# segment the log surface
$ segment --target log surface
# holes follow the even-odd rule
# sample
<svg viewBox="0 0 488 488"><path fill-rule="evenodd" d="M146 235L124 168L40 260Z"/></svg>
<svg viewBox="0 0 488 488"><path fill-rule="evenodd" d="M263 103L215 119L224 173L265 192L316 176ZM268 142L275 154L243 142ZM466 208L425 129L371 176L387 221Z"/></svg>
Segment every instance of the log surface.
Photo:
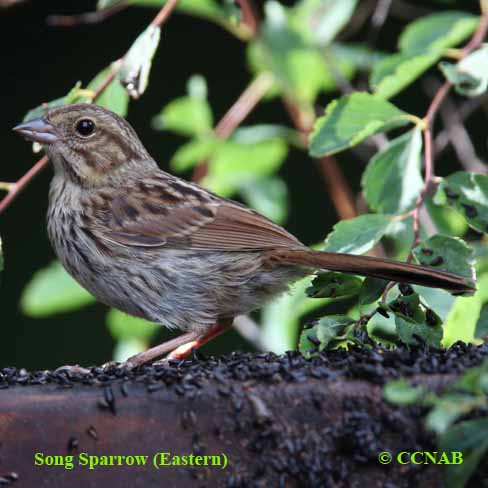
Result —
<svg viewBox="0 0 488 488"><path fill-rule="evenodd" d="M215 486L236 487L287 486L376 487L441 486L441 467L433 465L382 465L377 461L379 452L435 451L435 439L423 428L421 407L397 408L383 400L383 386L389 380L405 376L434 390L441 390L468 367L480 364L488 352L488 347L456 345L449 351L434 351L423 348L412 350L401 348L391 351L378 348L325 353L307 361L295 352L280 356L269 354L235 354L225 357L146 367L130 372L118 367L92 368L89 374L45 371L31 373L13 368L0 369L0 486L10 484L21 487L164 487ZM162 451L166 462L173 456L198 456L225 455L228 466L162 466L156 469L153 464L154 455ZM146 466L127 465L112 457L113 466L97 466L93 469L80 465L84 455L98 456L100 464L111 460L100 456L147 456ZM61 462L65 465L35 465L36 455L46 462Z"/></svg>

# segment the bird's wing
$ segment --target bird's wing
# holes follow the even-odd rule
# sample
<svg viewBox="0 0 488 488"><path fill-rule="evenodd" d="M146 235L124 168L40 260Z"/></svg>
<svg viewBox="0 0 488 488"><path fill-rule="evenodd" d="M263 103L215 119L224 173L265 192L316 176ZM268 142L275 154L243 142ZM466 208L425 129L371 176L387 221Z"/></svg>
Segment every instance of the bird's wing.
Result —
<svg viewBox="0 0 488 488"><path fill-rule="evenodd" d="M121 194L114 197L101 191L83 206L92 209L93 215L85 220L91 231L104 240L130 247L157 247L231 251L250 250L260 250L284 247L301 247L302 245L297 239L282 228L259 214L235 202L221 198L195 185L167 176L160 179L149 179L141 180Z"/></svg>

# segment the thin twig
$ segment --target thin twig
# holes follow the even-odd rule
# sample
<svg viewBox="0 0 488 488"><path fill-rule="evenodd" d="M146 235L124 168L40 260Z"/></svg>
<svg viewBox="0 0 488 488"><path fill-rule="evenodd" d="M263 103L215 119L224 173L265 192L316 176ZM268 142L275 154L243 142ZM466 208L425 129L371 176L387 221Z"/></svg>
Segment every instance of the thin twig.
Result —
<svg viewBox="0 0 488 488"><path fill-rule="evenodd" d="M371 49L375 46L379 33L387 18L391 6L392 0L378 0L378 2L372 17L371 20L371 28L368 34L367 39L367 44Z"/></svg>
<svg viewBox="0 0 488 488"><path fill-rule="evenodd" d="M357 211L355 206L353 194L345 178L343 173L336 160L331 156L325 156L318 159L317 163L324 180L328 194L333 204L340 219L348 219L357 216ZM284 99L284 104L287 111L296 128L302 135L305 144L308 148L308 137L313 125L314 117L306 113L290 100Z"/></svg>
<svg viewBox="0 0 488 488"><path fill-rule="evenodd" d="M443 121L444 126L450 141L462 166L468 171L476 172L486 174L486 166L477 156L474 146L459 114L459 110L454 101L448 95L445 99L439 110L440 115ZM427 93L431 95L435 93L437 89L436 83L434 79L426 81L425 86ZM436 149L435 142L433 147Z"/></svg>
<svg viewBox="0 0 488 488"><path fill-rule="evenodd" d="M423 120L424 158L424 184L416 203L413 213L413 225L414 237L407 261L410 262L413 260L413 248L419 243L420 229L420 210L430 192L433 181L435 177L434 168L432 131L434 120L442 104L450 92L452 85L449 81L445 81L437 91L433 99ZM481 0L483 14L476 30L469 42L461 51L460 57L462 58L466 56L481 45L488 31L488 12L483 7L484 0Z"/></svg>
<svg viewBox="0 0 488 488"><path fill-rule="evenodd" d="M216 136L222 139L230 137L235 130L256 106L269 90L274 82L274 78L269 72L263 72L254 79L247 87L218 123L214 130ZM195 169L193 175L192 180L199 183L206 175L208 171L208 161L202 161Z"/></svg>
<svg viewBox="0 0 488 488"><path fill-rule="evenodd" d="M4 212L29 183L48 165L48 156L44 156L34 164L30 170L16 182L12 183L8 193L0 202L0 214ZM95 102L115 78L122 65L123 57L113 63L110 72L102 82L92 96L91 102ZM179 0L169 0L159 12L151 23L154 26L161 26L168 18L176 6Z"/></svg>
<svg viewBox="0 0 488 488"><path fill-rule="evenodd" d="M245 25L249 28L251 37L254 37L257 33L259 23L259 19L256 10L255 6L252 0L236 0L236 3L240 6L242 14L242 20Z"/></svg>
<svg viewBox="0 0 488 488"><path fill-rule="evenodd" d="M104 9L91 12L87 12L76 15L51 15L46 18L46 23L51 26L60 27L71 27L86 24L94 24L99 23L115 15L129 7L129 2L126 0L121 0L121 1Z"/></svg>

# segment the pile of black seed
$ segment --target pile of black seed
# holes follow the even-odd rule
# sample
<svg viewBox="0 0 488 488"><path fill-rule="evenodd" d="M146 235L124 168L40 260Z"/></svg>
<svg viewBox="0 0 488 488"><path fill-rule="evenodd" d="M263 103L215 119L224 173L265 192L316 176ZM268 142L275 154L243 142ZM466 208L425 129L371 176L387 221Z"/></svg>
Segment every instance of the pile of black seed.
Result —
<svg viewBox="0 0 488 488"><path fill-rule="evenodd" d="M488 345L475 346L457 343L448 349L436 349L425 346L409 347L403 346L391 349L378 346L370 347L352 347L347 350L342 349L324 352L308 360L294 350L282 355L273 354L233 353L228 356L204 358L199 355L190 360L182 361L170 361L165 364L144 366L130 371L122 365L111 365L103 367L92 367L80 372L62 369L53 371L40 371L32 372L12 367L0 368L0 389L17 386L53 384L68 388L78 384L107 386L114 382L134 382L146 384L149 392L168 386L174 386L176 392L183 394L195 388L201 388L204 383L215 381L222 384L222 394L225 394L225 385L229 380L242 381L256 380L261 382L276 383L283 381L292 382L302 382L312 378L340 378L361 379L377 384L383 384L395 378L420 374L458 374L470 367L479 365L488 354ZM110 392L107 401L110 406Z"/></svg>

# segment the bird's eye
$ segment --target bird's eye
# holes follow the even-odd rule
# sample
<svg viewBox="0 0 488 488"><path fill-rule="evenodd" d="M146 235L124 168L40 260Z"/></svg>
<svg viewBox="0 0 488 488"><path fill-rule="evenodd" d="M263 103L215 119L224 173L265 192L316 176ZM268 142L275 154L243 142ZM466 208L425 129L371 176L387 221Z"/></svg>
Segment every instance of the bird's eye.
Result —
<svg viewBox="0 0 488 488"><path fill-rule="evenodd" d="M90 119L82 119L78 121L76 125L76 129L77 133L83 137L87 137L93 134L95 130L96 127L94 122Z"/></svg>

